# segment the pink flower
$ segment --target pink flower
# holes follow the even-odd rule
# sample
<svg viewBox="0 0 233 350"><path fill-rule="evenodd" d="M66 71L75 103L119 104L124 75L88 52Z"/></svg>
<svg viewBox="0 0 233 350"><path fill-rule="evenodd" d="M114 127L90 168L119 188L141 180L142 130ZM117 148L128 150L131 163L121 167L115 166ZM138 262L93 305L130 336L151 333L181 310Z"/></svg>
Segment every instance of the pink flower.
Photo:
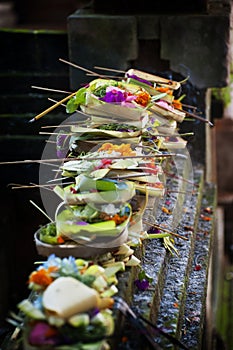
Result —
<svg viewBox="0 0 233 350"><path fill-rule="evenodd" d="M33 328L32 329L29 335L29 343L32 345L53 345L51 346L56 345L60 343L59 334L57 329L44 322L37 322Z"/></svg>
<svg viewBox="0 0 233 350"><path fill-rule="evenodd" d="M160 106L169 110L174 110L174 108L166 102L161 100L155 103Z"/></svg>

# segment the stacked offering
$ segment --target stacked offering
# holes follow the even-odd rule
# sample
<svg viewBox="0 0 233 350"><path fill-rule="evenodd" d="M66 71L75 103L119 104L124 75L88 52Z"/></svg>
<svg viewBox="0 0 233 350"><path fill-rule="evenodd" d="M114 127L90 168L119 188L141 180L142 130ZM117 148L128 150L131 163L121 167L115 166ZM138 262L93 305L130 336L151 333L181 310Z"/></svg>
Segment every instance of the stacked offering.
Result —
<svg viewBox="0 0 233 350"><path fill-rule="evenodd" d="M19 308L26 317L24 323L24 350L45 349L65 349L96 350L109 349L106 338L114 333L114 318L111 308L114 302L112 298L117 292L117 272L125 270L126 266L137 266L141 263L134 254L134 247L140 244L145 237L143 225L143 216L149 200L163 197L166 189L166 178L163 171L164 163L175 154L169 153L170 149L185 147L186 143L177 133L177 124L183 121L186 115L179 100L174 99L173 91L180 88L180 83L160 77L130 69L122 80L106 79L96 79L70 96L66 108L68 113L82 112L85 116L83 124L78 123L71 126L69 131L63 140L67 141L68 134L69 147L58 170L62 173L62 184L54 185L53 190L60 200L55 215L55 220L40 228L35 234L35 242L39 255L47 257L47 261L38 267L29 277L29 288L33 290L32 299L25 300L19 304ZM58 152L60 146L58 137Z"/></svg>
<svg viewBox="0 0 233 350"><path fill-rule="evenodd" d="M62 259L52 255L34 271L29 275L29 287L34 293L31 298L21 301L18 306L21 312L24 316L24 327L23 342L25 350L46 349L81 349L92 350L109 349L108 344L105 339L114 333L114 318L112 308L114 301L112 297L117 291L115 284L117 283L116 272L124 268L122 264L111 265L105 268L101 266L82 259L75 259L72 257Z"/></svg>

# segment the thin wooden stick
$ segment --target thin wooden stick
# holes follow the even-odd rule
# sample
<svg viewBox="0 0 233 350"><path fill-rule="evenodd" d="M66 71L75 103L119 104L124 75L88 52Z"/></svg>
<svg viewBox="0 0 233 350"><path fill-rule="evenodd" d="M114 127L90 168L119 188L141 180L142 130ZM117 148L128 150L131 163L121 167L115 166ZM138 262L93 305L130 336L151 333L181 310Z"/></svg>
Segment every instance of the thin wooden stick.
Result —
<svg viewBox="0 0 233 350"><path fill-rule="evenodd" d="M98 157L87 157L83 156L85 157L73 158L62 158L60 159L56 158L52 159L36 160L30 160L16 161L12 161L0 162L0 165L21 164L33 163L60 162L68 161L81 160L97 160L105 158L103 157L105 156ZM167 153L165 154L160 154L133 156L120 156L112 157L106 156L109 159L126 159L155 158L160 158L176 156L176 154L174 153Z"/></svg>
<svg viewBox="0 0 233 350"><path fill-rule="evenodd" d="M68 100L76 94L76 92L73 93L68 96L67 96L63 99L57 102L57 103L43 111L43 112L39 114L30 120L29 121L30 123L35 121L39 119L45 115L50 112L57 107Z"/></svg>
<svg viewBox="0 0 233 350"><path fill-rule="evenodd" d="M58 101L51 98L48 98L48 100L52 102L57 103ZM66 108L66 105L62 103L61 105L60 103L61 106Z"/></svg>
<svg viewBox="0 0 233 350"><path fill-rule="evenodd" d="M41 129L57 128L60 127L61 128L66 127L64 128L68 127L71 127L75 125L75 124L70 125L68 124L63 124L61 125L53 125L41 126Z"/></svg>
<svg viewBox="0 0 233 350"><path fill-rule="evenodd" d="M10 188L15 189L19 189L34 188L39 188L52 187L52 185L46 184L47 185L42 185L31 183L28 185L19 184L15 183L9 183L8 186L13 186Z"/></svg>
<svg viewBox="0 0 233 350"><path fill-rule="evenodd" d="M74 67L75 68L77 68L91 74L98 74L90 70L85 68L73 63L60 58L59 57L59 61L60 61Z"/></svg>
<svg viewBox="0 0 233 350"><path fill-rule="evenodd" d="M43 90L62 93L69 94L71 94L71 92L60 90L58 90L50 88L43 87L37 86L31 86L31 88Z"/></svg>
<svg viewBox="0 0 233 350"><path fill-rule="evenodd" d="M46 132L40 131L39 134L46 135L58 135L67 136L71 136L75 133L71 133L65 134L67 133L63 133L57 132L59 133L51 132Z"/></svg>
<svg viewBox="0 0 233 350"><path fill-rule="evenodd" d="M50 220L50 222L54 222L53 221L44 211L31 200L30 199L30 203L34 205L38 210Z"/></svg>
<svg viewBox="0 0 233 350"><path fill-rule="evenodd" d="M62 159L59 159L55 158L57 159L53 159L39 160L28 160L16 161L12 161L0 162L0 165L4 165L19 164L38 163L46 163L47 166L47 162L53 161L56 162L61 161L62 163Z"/></svg>
<svg viewBox="0 0 233 350"><path fill-rule="evenodd" d="M57 169L53 169L53 171L60 171L59 166L51 163L45 162L43 162L43 159L40 163L40 164L50 166L57 167Z"/></svg>
<svg viewBox="0 0 233 350"><path fill-rule="evenodd" d="M89 116L85 113L79 110L76 110L76 113L83 115L87 117L86 121L87 121L91 120ZM51 98L49 98L47 99L53 102L57 103L58 101ZM62 104L61 105L65 107L67 106L63 104ZM73 122L75 123L79 123L78 120L77 122ZM83 121L79 122L82 123L83 123Z"/></svg>
<svg viewBox="0 0 233 350"><path fill-rule="evenodd" d="M191 191L185 191L171 190L167 190L164 192L169 193L174 193L187 194L188 193L193 194L193 192Z"/></svg>
<svg viewBox="0 0 233 350"><path fill-rule="evenodd" d="M69 179L69 177L64 176L66 177L55 178L47 181L48 184L53 182L56 181L62 181L66 179Z"/></svg>
<svg viewBox="0 0 233 350"><path fill-rule="evenodd" d="M191 109L195 110L198 108L196 106L192 106L192 105L185 104L181 102L182 106L189 108L193 108Z"/></svg>
<svg viewBox="0 0 233 350"><path fill-rule="evenodd" d="M38 188L42 188L53 191L53 187L57 185L55 184L44 184L38 185L40 184L34 184L32 183L29 185L15 184L13 183L8 185L12 185L11 189L27 189ZM73 182L65 182L67 183L62 183L62 185L69 185L75 183ZM54 181L56 180L55 178Z"/></svg>
<svg viewBox="0 0 233 350"><path fill-rule="evenodd" d="M197 183L196 185L195 182L184 178L184 177L173 174L170 173L163 170L163 171L166 175L179 180L192 184L194 186L198 187Z"/></svg>
<svg viewBox="0 0 233 350"><path fill-rule="evenodd" d="M94 66L95 70L96 69L102 70L115 72L125 74L126 72L125 71L109 68L97 66Z"/></svg>
<svg viewBox="0 0 233 350"><path fill-rule="evenodd" d="M172 232L171 231L164 228L160 226L149 222L145 220L143 220L144 223L149 225L153 227L168 233L172 235L182 239L184 240L188 240L188 238L186 237L184 237L176 233Z"/></svg>
<svg viewBox="0 0 233 350"><path fill-rule="evenodd" d="M169 137L178 137L189 136L193 136L194 134L194 132L189 132L180 134L179 133L175 134L157 134L159 135L155 134L154 136Z"/></svg>
<svg viewBox="0 0 233 350"><path fill-rule="evenodd" d="M85 75L90 76L94 76L92 77L98 76L102 78L116 79L114 80L118 79L122 79L122 77L115 76L111 75L101 75L101 76L97 73L92 74L94 73L88 73Z"/></svg>
<svg viewBox="0 0 233 350"><path fill-rule="evenodd" d="M176 109L178 108L175 109L179 111L186 112L184 113L188 116L194 117L192 118L199 120L208 124L212 127L214 126L213 123L208 120L193 113L180 109Z"/></svg>

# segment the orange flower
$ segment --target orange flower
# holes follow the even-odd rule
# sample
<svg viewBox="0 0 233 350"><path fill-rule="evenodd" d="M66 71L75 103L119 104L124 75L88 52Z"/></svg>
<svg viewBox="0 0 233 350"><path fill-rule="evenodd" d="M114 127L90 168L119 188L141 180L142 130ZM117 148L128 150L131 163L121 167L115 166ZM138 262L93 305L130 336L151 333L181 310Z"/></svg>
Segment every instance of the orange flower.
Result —
<svg viewBox="0 0 233 350"><path fill-rule="evenodd" d="M33 271L29 277L29 283L32 283L40 285L43 287L46 287L53 282L54 279L50 274L58 269L57 268L56 266L52 266L47 269L47 270L43 268L39 270L35 271Z"/></svg>
<svg viewBox="0 0 233 350"><path fill-rule="evenodd" d="M120 216L117 214L115 214L112 218L112 220L114 220L117 226L118 225L119 225L125 221L128 217L126 215Z"/></svg>
<svg viewBox="0 0 233 350"><path fill-rule="evenodd" d="M174 108L178 109L182 109L182 102L181 104L180 100L173 100L172 104Z"/></svg>
<svg viewBox="0 0 233 350"><path fill-rule="evenodd" d="M162 93L166 93L170 95L174 94L173 93L173 91L167 87L156 87L156 90Z"/></svg>
<svg viewBox="0 0 233 350"><path fill-rule="evenodd" d="M206 221L210 221L213 219L210 217L206 216L202 214L200 216L202 220Z"/></svg>
<svg viewBox="0 0 233 350"><path fill-rule="evenodd" d="M162 207L162 211L167 214L171 214L170 210L165 207Z"/></svg>
<svg viewBox="0 0 233 350"><path fill-rule="evenodd" d="M136 97L135 102L143 106L144 107L146 107L148 104L150 100L150 95L146 92L141 92L137 95L137 99Z"/></svg>
<svg viewBox="0 0 233 350"><path fill-rule="evenodd" d="M62 244L65 242L65 241L62 236L58 236L57 239L57 243Z"/></svg>
<svg viewBox="0 0 233 350"><path fill-rule="evenodd" d="M133 152L131 148L130 144L124 144L124 143L120 145L114 145L110 143L104 143L98 150L98 152L104 151L109 153L110 155L113 151L121 153L121 155L126 156L132 156L136 155L136 152Z"/></svg>

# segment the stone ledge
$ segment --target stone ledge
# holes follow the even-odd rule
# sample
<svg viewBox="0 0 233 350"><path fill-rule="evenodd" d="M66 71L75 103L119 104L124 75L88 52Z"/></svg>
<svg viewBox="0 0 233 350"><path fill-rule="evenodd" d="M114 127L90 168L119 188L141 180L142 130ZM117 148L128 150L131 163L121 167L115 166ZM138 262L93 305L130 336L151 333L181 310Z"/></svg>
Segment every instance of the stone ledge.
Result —
<svg viewBox="0 0 233 350"><path fill-rule="evenodd" d="M208 281L210 259L212 251L212 246L214 238L214 232L215 228L214 226L215 220L214 220L216 205L216 186L211 183L205 183L203 197L201 205L201 215L199 216L199 220L197 228L195 244L191 272L187 289L187 294L184 317L182 327L182 333L181 337L182 341L188 345L193 349L201 349L204 341L208 343L211 339L203 339L203 335L205 331L206 311L206 304ZM213 211L211 215L206 214L205 210L210 207ZM211 221L206 221L205 217L211 217Z"/></svg>
<svg viewBox="0 0 233 350"><path fill-rule="evenodd" d="M181 74L185 77L190 76L191 83L201 89L205 88L226 86L228 84L230 69L230 61L228 45L230 38L230 14L226 15L165 15L119 16L96 14L89 14L85 15L76 13L68 17L69 54L71 61L76 62L78 59L78 64L84 67L92 69L95 65L111 67L118 69L125 70L129 67L129 62L138 58L139 54L138 40L160 40L161 46L160 56L162 60L168 60L170 63L170 69ZM84 74L71 69L71 85L74 89L79 83L84 80ZM212 54L217 51L217 55ZM144 53L140 53L142 57Z"/></svg>
<svg viewBox="0 0 233 350"><path fill-rule="evenodd" d="M160 242L155 239L149 242L144 245L144 253L142 257L142 265L149 275L153 276L153 287L143 292L135 289L131 303L132 308L137 312L143 313L143 316L149 318L155 323L167 331L188 346L190 346L192 338L193 349L200 349L204 334L204 329L203 325L206 315L206 292L208 277L209 260L212 249L211 244L213 234L214 220L206 221L202 218L205 213L205 208L210 207L214 210L216 203L216 189L214 184L205 184L203 189L203 171L197 170L194 177L198 188L191 201L190 198L184 204L186 209L180 222L177 232L185 234L191 240L185 241L180 239L176 240L176 243L180 256L172 255L168 254L162 246ZM128 345L119 342L118 349L141 349L142 344L140 338L140 334L136 334L132 326L126 323L122 333L128 337ZM158 337L156 342L164 348L173 348L167 341ZM206 253L205 261L197 261L197 258L203 258L203 246ZM188 314L192 307L197 311L198 315ZM197 262L201 264L201 270L197 269ZM184 325L190 317L190 324L185 326ZM202 232L203 229L208 231L208 235ZM194 300L197 305L192 305ZM204 193L202 198L202 192L204 188Z"/></svg>

